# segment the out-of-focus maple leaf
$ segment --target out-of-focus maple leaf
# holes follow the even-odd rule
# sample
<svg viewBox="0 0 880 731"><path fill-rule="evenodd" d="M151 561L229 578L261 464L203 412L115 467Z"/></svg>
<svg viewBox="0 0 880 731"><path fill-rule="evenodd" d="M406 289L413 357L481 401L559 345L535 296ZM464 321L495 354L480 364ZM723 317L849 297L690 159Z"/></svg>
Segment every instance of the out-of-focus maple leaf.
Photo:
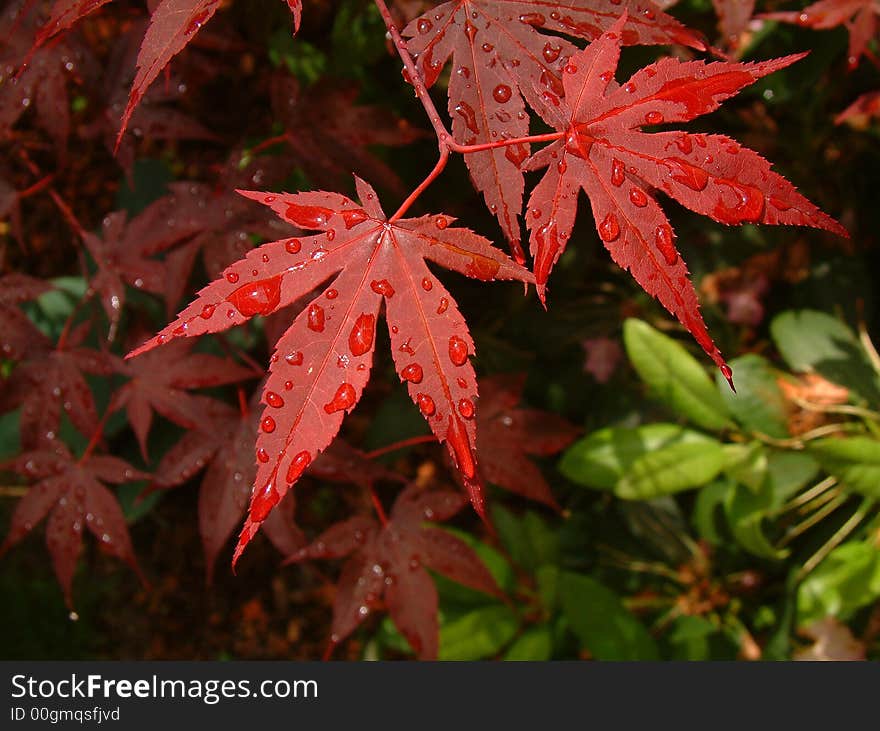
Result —
<svg viewBox="0 0 880 731"><path fill-rule="evenodd" d="M121 366L116 356L81 346L91 328L88 322L75 328L55 346L17 308L4 304L0 309L3 327L0 337L0 350L7 356L19 361L9 376L0 383L0 413L21 407L19 429L22 446L26 449L46 448L54 444L58 436L62 411L78 431L87 437L91 436L99 424L93 396L83 374L110 375Z"/></svg>
<svg viewBox="0 0 880 731"><path fill-rule="evenodd" d="M557 106L565 91L561 81L562 70L578 48L562 37L545 35L547 31L593 40L609 27L625 8L631 10L621 34L626 45L682 43L704 51L705 45L699 36L646 0L576 0L561 5L534 0L454 0L442 4L409 23L403 32L410 52L418 55L418 65L428 86L434 84L447 60L452 57L448 106L454 138L462 144L481 144L528 135L529 123L525 102L538 112ZM530 155L530 145L523 143L470 154L464 157L474 184L497 219L516 259L523 262L519 220L524 189L522 162Z"/></svg>
<svg viewBox="0 0 880 731"><path fill-rule="evenodd" d="M467 544L444 530L425 525L425 521L444 521L456 514L467 502L460 494L448 491L422 491L412 484L399 495L388 519L383 525L365 516L357 516L332 526L313 542L290 557L290 562L301 562L308 559L334 559L349 556L342 568L334 604L330 646L336 646L352 633L384 599L384 605L398 629L421 659L435 659L438 651L437 591L426 567L473 589L497 596L501 593L492 576L475 553Z"/></svg>
<svg viewBox="0 0 880 731"><path fill-rule="evenodd" d="M602 336L583 340L581 344L585 352L585 359L583 368L584 372L589 373L598 383L605 384L610 380L623 358L623 351L618 341L607 337Z"/></svg>
<svg viewBox="0 0 880 731"><path fill-rule="evenodd" d="M719 20L719 30L725 46L736 48L740 45L741 37L753 15L755 6L755 0L713 0L713 5Z"/></svg>
<svg viewBox="0 0 880 731"><path fill-rule="evenodd" d="M772 284L776 282L798 283L810 275L810 252L805 242L800 240L768 252L761 252L750 257L737 266L717 270L703 277L700 283L700 292L708 303L725 305L728 321L754 328L762 322L765 316L764 298L772 291Z"/></svg>
<svg viewBox="0 0 880 731"><path fill-rule="evenodd" d="M831 382L816 373L806 373L795 378L783 377L778 378L777 382L785 400L788 412L787 421L788 431L794 436L808 432L830 421L832 415L823 410L823 407L833 406L847 403L849 399L849 389Z"/></svg>
<svg viewBox="0 0 880 731"><path fill-rule="evenodd" d="M411 126L406 120L396 117L383 107L357 104L358 87L351 83L323 79L303 90L296 78L286 74L278 74L272 78L271 91L272 106L275 117L285 128L285 140L290 150L293 163L303 169L315 186L330 189L338 188L352 172L403 196L407 192L397 174L368 148L373 145L404 146L424 136L424 132Z"/></svg>
<svg viewBox="0 0 880 731"><path fill-rule="evenodd" d="M49 18L41 27L37 34L28 57L29 60L34 53L48 41L61 32L70 28L82 18L94 12L112 0L56 0L52 7Z"/></svg>
<svg viewBox="0 0 880 731"><path fill-rule="evenodd" d="M792 659L799 661L862 661L866 659L866 648L864 643L856 639L849 628L833 617L829 616L802 629L801 633L815 642L811 646L794 652Z"/></svg>
<svg viewBox="0 0 880 731"><path fill-rule="evenodd" d="M165 262L150 257L191 236L201 229L201 222L189 216L172 216L165 206L165 199L155 202L129 221L125 211L116 211L105 216L102 222L102 237L84 230L69 208L58 196L54 195L55 202L79 236L95 262L97 271L89 282L89 294L97 294L110 322L108 340L113 340L125 301L125 285L129 284L136 289L157 294L163 294L169 286Z"/></svg>
<svg viewBox="0 0 880 731"><path fill-rule="evenodd" d="M485 510L474 457L477 384L469 357L475 350L464 319L448 292L426 266L426 259L480 280L511 279L531 283L533 276L471 230L451 226L455 220L442 214L410 219L387 219L371 186L358 178L356 182L362 206L340 194L319 192L293 194L241 193L266 205L291 224L323 234L271 242L258 247L226 271L224 277L207 286L174 322L127 357L139 355L175 338L225 330L256 315L269 315L330 280L327 288L300 313L277 344L270 366L257 446L258 471L249 513L235 555L236 560L271 510L336 435L345 414L354 408L369 378L378 312L384 300L396 370L439 440L445 442L466 483L475 509L484 516Z"/></svg>
<svg viewBox="0 0 880 731"><path fill-rule="evenodd" d="M200 251L209 277L216 277L230 264L243 256L252 248L251 234L272 240L301 233L299 229L280 219L269 210L256 206L235 192L236 188L273 186L281 182L289 173L291 161L288 157L260 157L240 169L241 151L234 151L220 172L218 185L214 186L195 182L177 182L170 185L170 193L152 204L148 210L155 223L142 233L150 237L150 231L175 229L179 234L176 239L185 242L168 253L165 259L167 270L164 293L170 314L179 303L187 285L197 255Z"/></svg>
<svg viewBox="0 0 880 731"><path fill-rule="evenodd" d="M757 153L724 136L670 131L646 133L640 127L688 121L718 108L722 102L756 80L801 58L797 55L759 63L685 62L667 57L636 72L623 86L614 80L625 22L622 16L613 29L570 58L561 79L566 92L558 107L547 107L546 121L565 136L537 152L524 166L531 170L547 167L547 172L531 193L526 217L538 286L542 299L550 271L564 250L574 224L580 188L588 194L599 236L617 264L630 272L646 292L656 297L688 330L729 379L729 369L706 329L688 271L675 246L673 230L651 190L660 190L692 210L728 225L748 223L797 224L823 228L846 237L845 229L802 196Z"/></svg>
<svg viewBox="0 0 880 731"><path fill-rule="evenodd" d="M161 0L152 12L149 26L144 36L136 62L137 70L122 118L117 139L117 147L121 140L135 109L151 84L170 60L188 44L200 29L214 14L221 4L219 0Z"/></svg>
<svg viewBox="0 0 880 731"><path fill-rule="evenodd" d="M878 7L875 0L820 0L799 11L776 12L761 14L759 18L790 23L821 30L829 29L843 25L849 33L848 66L852 69L856 67L861 56L866 52L869 41L874 37L877 31Z"/></svg>
<svg viewBox="0 0 880 731"><path fill-rule="evenodd" d="M155 472L154 482L162 488L174 487L189 479L207 466L200 488L198 505L200 534L205 555L207 582L212 584L217 558L246 509L256 471L253 452L258 426L257 403L251 403L244 412L214 399L193 396L203 407L203 415L197 426L186 433L163 457ZM285 557L305 544L305 538L293 521L294 500L292 493L266 521L265 531L268 538Z"/></svg>
<svg viewBox="0 0 880 731"><path fill-rule="evenodd" d="M522 496L558 508L556 501L541 471L527 456L551 456L568 446L579 434L579 430L563 418L551 413L534 409L518 408L525 382L525 376L497 375L481 380L480 408L477 425L477 451L480 457L479 468L486 481Z"/></svg>
<svg viewBox="0 0 880 731"><path fill-rule="evenodd" d="M16 506L8 535L0 548L0 556L16 544L48 515L46 538L56 574L68 605L72 607L72 582L81 547L83 529L88 528L97 539L102 550L126 562L143 578L136 560L124 516L115 496L103 483L119 484L147 478L147 474L137 471L121 459L107 455L90 455L78 460L74 459L65 446L59 442L51 449L26 452L7 465L21 475L36 480Z"/></svg>
<svg viewBox="0 0 880 731"><path fill-rule="evenodd" d="M870 119L880 117L880 91L873 91L861 95L849 106L835 118L835 124L847 123L858 129L863 129L867 128Z"/></svg>
<svg viewBox="0 0 880 731"><path fill-rule="evenodd" d="M16 70L27 52L30 36L29 30L33 23L32 17L21 18L18 14L4 11L0 23L0 135L7 137L20 116L30 109L34 108L37 124L51 137L61 161L65 159L70 128L70 104L67 87L70 80L77 77L86 61L86 51L72 39L39 49L32 55L26 68L16 77Z"/></svg>
<svg viewBox="0 0 880 731"><path fill-rule="evenodd" d="M210 411L206 416L205 401L187 393L188 389L203 388L227 384L257 376L253 371L230 360L211 355L190 352L194 342L178 341L166 348L149 354L143 358L126 362L122 370L131 379L115 392L110 406L111 412L125 407L129 422L138 440L142 454L147 461L147 440L154 411L184 428L196 429L207 419L211 419Z"/></svg>
<svg viewBox="0 0 880 731"><path fill-rule="evenodd" d="M309 467L306 474L317 479L339 483L349 483L368 488L381 481L405 482L404 478L375 461L368 458L364 452L355 448L344 440L337 438Z"/></svg>
<svg viewBox="0 0 880 731"><path fill-rule="evenodd" d="M129 174L134 163L137 140L179 140L188 139L215 140L216 136L195 119L170 104L184 97L186 85L173 75L162 84L157 84L148 90L132 113L124 135L119 136L119 125L125 106L138 47L147 25L146 21L133 23L117 41L110 55L99 92L104 101L100 114L95 120L79 129L79 134L86 138L103 137L108 150L116 152L116 161Z"/></svg>

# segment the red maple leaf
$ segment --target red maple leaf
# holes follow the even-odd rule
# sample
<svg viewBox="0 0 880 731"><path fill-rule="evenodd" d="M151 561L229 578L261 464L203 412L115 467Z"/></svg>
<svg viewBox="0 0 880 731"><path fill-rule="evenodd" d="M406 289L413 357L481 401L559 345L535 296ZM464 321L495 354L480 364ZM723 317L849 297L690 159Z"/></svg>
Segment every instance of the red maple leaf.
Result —
<svg viewBox="0 0 880 731"><path fill-rule="evenodd" d="M236 409L218 400L194 396L203 407L203 415L196 427L187 432L163 457L154 474L154 483L163 488L170 488L185 482L207 466L199 491L198 512L200 533L205 555L207 582L212 584L217 558L245 511L256 471L253 453L253 445L257 435L259 415L256 403L246 404L244 409ZM293 521L294 500L291 493L266 520L265 531L268 538L285 557L305 544L305 538Z"/></svg>
<svg viewBox="0 0 880 731"><path fill-rule="evenodd" d="M142 454L147 461L147 439L154 411L182 427L196 429L207 419L211 419L210 409L206 409L206 401L187 393L189 389L211 387L235 382L256 376L253 371L230 360L207 354L190 352L194 343L182 341L170 344L169 348L151 353L140 359L128 361L122 371L132 379L115 392L109 408L111 412L125 407L129 422L138 440Z"/></svg>
<svg viewBox="0 0 880 731"><path fill-rule="evenodd" d="M759 18L781 21L821 30L834 28L842 25L846 27L849 34L848 63L851 69L856 67L862 54L866 53L868 44L877 32L879 11L875 0L820 0L799 11L777 12L761 14Z"/></svg>
<svg viewBox="0 0 880 731"><path fill-rule="evenodd" d="M438 651L437 591L426 567L468 587L496 596L502 594L491 574L468 545L446 531L425 525L425 521L444 521L455 515L466 502L460 494L448 491L425 492L413 484L399 495L388 519L381 524L365 516L357 516L333 526L323 533L312 543L291 556L290 561L301 562L307 559L332 559L350 556L342 568L333 609L330 650L354 631L380 603L381 598L394 623L421 659L435 659Z"/></svg>
<svg viewBox="0 0 880 731"><path fill-rule="evenodd" d="M322 79L303 90L297 79L289 74L275 74L270 88L274 119L282 124L286 131L283 137L289 147L291 163L302 168L315 187L334 189L353 172L403 196L407 192L397 174L370 150L369 146L404 146L426 135L423 131L415 128L383 107L355 103L360 91L354 83Z"/></svg>
<svg viewBox="0 0 880 731"><path fill-rule="evenodd" d="M115 149L117 162L126 173L130 173L136 156L136 143L141 140L175 140L192 139L216 141L217 137L196 120L170 104L183 98L187 86L178 78L169 74L164 83L151 86L132 113L126 132L117 146L120 120L127 101L138 49L148 23L148 18L134 23L118 38L106 63L106 71L103 76L100 91L103 101L100 114L90 123L79 128L80 137L102 137L111 154Z"/></svg>
<svg viewBox="0 0 880 731"><path fill-rule="evenodd" d="M719 30L724 43L731 47L735 48L739 45L741 35L746 28L753 15L756 0L713 0L713 5L719 19Z"/></svg>
<svg viewBox="0 0 880 731"><path fill-rule="evenodd" d="M728 377L730 372L705 327L688 271L675 246L673 231L651 189L660 190L692 210L727 225L752 223L808 225L846 236L844 228L802 196L758 154L725 136L686 133L680 131L644 132L642 126L687 121L718 108L721 102L761 77L799 60L799 55L757 63L683 62L668 57L639 70L622 86L613 79L620 52L620 33L626 23L622 17L613 29L572 57L563 73L564 99L546 115L546 121L565 135L539 151L524 165L530 170L548 167L545 175L531 193L526 216L538 287L542 300L550 270L562 254L574 224L580 188L588 194L598 233L613 259L675 315Z"/></svg>
<svg viewBox="0 0 880 731"><path fill-rule="evenodd" d="M525 375L497 375L482 379L478 428L477 451L480 456L480 471L485 480L514 493L556 508L557 504L550 489L539 468L527 456L549 456L562 450L578 436L581 431L561 417L542 410L518 408L525 383Z"/></svg>
<svg viewBox="0 0 880 731"><path fill-rule="evenodd" d="M0 548L0 556L16 544L48 515L46 537L56 574L68 605L72 606L72 582L81 546L83 529L88 528L97 539L102 550L128 563L145 582L136 561L124 516L115 496L103 483L120 484L149 477L120 459L109 455L88 455L79 460L74 459L64 444L58 443L53 448L23 453L9 464L9 468L22 475L37 480L15 507L8 536Z"/></svg>
<svg viewBox="0 0 880 731"><path fill-rule="evenodd" d="M525 102L537 111L558 105L564 91L561 81L562 69L578 48L563 38L543 34L549 31L593 40L619 18L623 6L632 10L621 33L625 44L681 43L702 50L706 48L698 34L691 32L651 2L628 0L572 0L562 3L545 0L451 0L436 7L408 24L404 31L409 51L418 55L418 65L428 86L434 84L447 60L452 57L448 106L454 138L465 145L528 136L529 123ZM519 219L524 189L522 162L529 156L529 144L522 143L466 155L465 160L476 188L482 193L491 212L496 216L516 258L522 262Z"/></svg>
<svg viewBox="0 0 880 731"><path fill-rule="evenodd" d="M163 231L174 236L173 241L184 242L168 253L165 259L166 273L164 292L170 315L179 303L186 286L197 255L201 252L204 264L209 276L216 277L230 264L245 255L252 246L250 235L256 234L269 241L301 232L262 207L257 207L236 193L234 189L253 185L266 186L276 185L289 175L291 161L287 156L259 157L240 170L242 155L240 150L231 154L219 174L220 182L215 186L197 182L177 182L169 185L170 193L152 204L140 217L139 237L151 240L150 252L169 246L168 238L157 242L155 233Z"/></svg>
<svg viewBox="0 0 880 731"><path fill-rule="evenodd" d="M221 4L219 0L161 0L152 12L149 26L144 37L136 62L137 70L131 89L126 107L123 113L117 140L117 147L121 140L133 112L151 84L170 60L188 44L200 29L214 14Z"/></svg>
<svg viewBox="0 0 880 731"><path fill-rule="evenodd" d="M868 121L872 117L880 117L880 90L865 93L860 96L849 106L835 118L835 124L841 124L845 122L849 122L854 126L862 128L866 126Z"/></svg>
<svg viewBox="0 0 880 731"><path fill-rule="evenodd" d="M224 330L255 315L269 315L331 279L326 288L300 313L277 344L263 398L265 404L257 444L258 471L249 513L236 550L236 560L273 507L336 436L344 416L355 406L369 377L374 347L376 322L383 300L389 325L392 353L398 373L438 439L444 441L465 479L476 511L485 514L474 458L476 378L468 357L475 351L467 326L452 297L426 266L425 258L476 279L533 281L532 275L470 230L452 227L453 219L442 214L410 219L387 219L371 186L356 178L362 206L340 194L321 192L274 194L241 191L245 195L270 207L284 219L300 228L324 231L319 235L270 242L251 251L246 258L229 267L222 278L207 286L176 320L128 356L139 355L174 338Z"/></svg>
<svg viewBox="0 0 880 731"><path fill-rule="evenodd" d="M61 159L66 154L70 125L70 102L67 89L69 81L78 75L85 50L73 39L62 41L29 54L27 66L15 77L14 70L26 53L35 17L31 8L16 13L5 10L0 21L0 68L4 69L4 79L0 86L0 133L6 136L21 116L30 110L35 110L37 125L45 130L54 143Z"/></svg>
<svg viewBox="0 0 880 731"><path fill-rule="evenodd" d="M18 308L4 304L0 309L0 322L3 326L0 347L5 356L18 360L16 367L0 384L0 413L21 407L19 429L22 444L25 449L47 448L56 442L63 412L80 433L89 438L98 427L98 417L92 392L84 377L85 373L108 376L120 367L117 357L82 345L90 330L90 323L86 322L74 328L54 346ZM23 296L33 292L33 284L11 290L14 298L16 290ZM3 282L13 277L4 277Z"/></svg>

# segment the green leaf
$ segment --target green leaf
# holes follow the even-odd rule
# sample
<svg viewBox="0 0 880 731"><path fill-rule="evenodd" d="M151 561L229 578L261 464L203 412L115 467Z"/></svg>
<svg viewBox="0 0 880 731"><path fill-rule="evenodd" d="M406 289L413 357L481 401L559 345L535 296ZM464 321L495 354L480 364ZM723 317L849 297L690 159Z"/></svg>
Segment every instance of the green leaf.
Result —
<svg viewBox="0 0 880 731"><path fill-rule="evenodd" d="M710 621L702 617L685 615L677 618L673 623L666 638L672 646L672 659L678 660L699 661L712 659L710 644L710 638L718 632L718 628Z"/></svg>
<svg viewBox="0 0 880 731"><path fill-rule="evenodd" d="M808 483L815 478L819 471L819 465L813 457L804 452L785 451L774 449L767 449L767 468L773 488L775 505L780 505L800 490Z"/></svg>
<svg viewBox="0 0 880 731"><path fill-rule="evenodd" d="M625 321L623 329L624 342L629 358L642 379L650 388L654 395L672 409L698 425L711 430L721 430L729 425L729 413L725 403L700 363L677 342L640 320L630 318Z"/></svg>
<svg viewBox="0 0 880 731"><path fill-rule="evenodd" d="M880 403L880 377L872 367L856 336L846 324L826 313L812 310L785 311L772 320L770 328L774 342L790 367L795 371L816 372L828 380L848 388L864 397L874 404Z"/></svg>
<svg viewBox="0 0 880 731"><path fill-rule="evenodd" d="M703 442L693 442L674 444L646 454L635 460L628 471L615 486L614 493L619 497L630 500L649 499L702 486L714 479L721 471L724 466L725 456L721 444L714 440L708 439Z"/></svg>
<svg viewBox="0 0 880 731"><path fill-rule="evenodd" d="M775 372L767 360L757 355L749 354L729 361L733 371L737 392L733 394L726 380L720 373L716 373L716 384L722 399L726 402L727 407L738 423L748 430L759 432L775 438L785 438L789 436L783 396L776 380Z"/></svg>
<svg viewBox="0 0 880 731"><path fill-rule="evenodd" d="M492 508L492 522L498 531L499 537L510 556L516 564L531 572L545 564L556 564L559 558L560 538L558 531L552 528L537 512L527 511L519 517L499 504Z"/></svg>
<svg viewBox="0 0 880 731"><path fill-rule="evenodd" d="M719 524L718 515L719 509L723 506L728 492L733 489L734 483L726 479L721 479L712 482L700 490L697 495L692 515L692 522L700 538L714 545L720 545L724 540L719 530Z"/></svg>
<svg viewBox="0 0 880 731"><path fill-rule="evenodd" d="M768 478L768 465L766 452L761 444L757 442L749 444L724 444L725 460L724 471L731 479L744 485L758 493Z"/></svg>
<svg viewBox="0 0 880 731"><path fill-rule="evenodd" d="M519 628L519 619L513 610L506 606L497 604L474 610L440 627L440 646L438 656L439 660L456 660L463 661L483 659L496 655L515 635Z"/></svg>
<svg viewBox="0 0 880 731"><path fill-rule="evenodd" d="M774 559L781 559L788 555L789 551L775 548L763 532L763 521L775 502L772 484L767 473L766 478L757 491L742 484L737 484L727 493L724 506L731 532L739 544L750 553L761 558Z"/></svg>
<svg viewBox="0 0 880 731"><path fill-rule="evenodd" d="M868 497L880 499L880 441L867 437L854 437L850 438L829 438L810 442L809 449L826 471L839 478L844 485L852 490Z"/></svg>
<svg viewBox="0 0 880 731"><path fill-rule="evenodd" d="M558 606L559 600L559 587L561 571L556 565L547 565L541 567L536 571L535 575L537 586L539 596L544 607L549 613L555 612Z"/></svg>
<svg viewBox="0 0 880 731"><path fill-rule="evenodd" d="M871 542L846 542L831 553L803 582L798 589L797 602L798 625L807 625L831 615L845 622L856 610L873 602L880 597L880 549Z"/></svg>
<svg viewBox="0 0 880 731"><path fill-rule="evenodd" d="M525 631L510 647L504 655L504 659L508 661L546 661L551 659L553 650L553 637L551 628L545 625L537 625Z"/></svg>
<svg viewBox="0 0 880 731"><path fill-rule="evenodd" d="M628 611L615 593L590 577L564 570L559 576L559 594L563 612L571 628L582 644L597 660L654 660L659 658L655 642L644 626Z"/></svg>
<svg viewBox="0 0 880 731"><path fill-rule="evenodd" d="M656 423L634 428L610 427L599 430L572 444L563 455L558 465L560 472L572 482L595 489L613 490L620 479L629 469L635 460L648 453L673 444L686 443L706 443L714 440L704 434L674 424Z"/></svg>

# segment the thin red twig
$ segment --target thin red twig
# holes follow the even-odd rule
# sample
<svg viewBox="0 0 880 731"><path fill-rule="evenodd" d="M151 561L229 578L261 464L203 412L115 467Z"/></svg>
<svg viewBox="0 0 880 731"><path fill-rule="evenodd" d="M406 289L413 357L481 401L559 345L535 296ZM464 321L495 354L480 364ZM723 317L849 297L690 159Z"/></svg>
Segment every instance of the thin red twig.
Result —
<svg viewBox="0 0 880 731"><path fill-rule="evenodd" d="M387 525L388 519L380 500L373 487L370 485L370 494L372 502L380 521L383 526Z"/></svg>
<svg viewBox="0 0 880 731"><path fill-rule="evenodd" d="M432 435L422 435L395 442L367 453L365 456L369 459L373 459L388 453L420 444L436 442L437 438Z"/></svg>

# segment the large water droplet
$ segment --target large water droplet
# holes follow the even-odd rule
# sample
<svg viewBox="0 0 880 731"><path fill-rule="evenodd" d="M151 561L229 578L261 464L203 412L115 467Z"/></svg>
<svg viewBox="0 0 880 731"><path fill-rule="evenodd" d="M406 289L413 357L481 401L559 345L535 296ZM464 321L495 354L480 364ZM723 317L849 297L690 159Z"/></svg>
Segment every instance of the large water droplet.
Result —
<svg viewBox="0 0 880 731"><path fill-rule="evenodd" d="M329 414L350 408L354 403L356 399L356 393L354 387L348 383L343 383L338 388L332 400L323 407L325 412Z"/></svg>
<svg viewBox="0 0 880 731"><path fill-rule="evenodd" d="M349 345L352 355L356 356L360 356L368 352L372 347L374 339L375 329L375 317L373 314L363 313L358 317L352 330L349 336Z"/></svg>
<svg viewBox="0 0 880 731"><path fill-rule="evenodd" d="M295 455L287 469L286 478L287 483L292 484L299 478L311 462L311 454L306 451L302 451Z"/></svg>
<svg viewBox="0 0 880 731"><path fill-rule="evenodd" d="M608 213L599 225L598 228L598 232L602 240L606 242L610 242L616 240L620 234L620 228L619 223L616 217L613 213Z"/></svg>
<svg viewBox="0 0 880 731"><path fill-rule="evenodd" d="M324 309L319 305L313 303L309 306L307 314L307 328L315 332L323 332L325 324L325 316Z"/></svg>
<svg viewBox="0 0 880 731"><path fill-rule="evenodd" d="M420 392L416 397L417 404L421 412L424 416L429 417L435 413L436 409L435 403L431 396Z"/></svg>
<svg viewBox="0 0 880 731"><path fill-rule="evenodd" d="M402 379L409 382L419 384L423 379L423 369L419 364L414 363L408 365L402 369L401 374Z"/></svg>
<svg viewBox="0 0 880 731"><path fill-rule="evenodd" d="M493 97L495 101L501 104L505 103L510 100L512 93L510 86L503 84L498 84L493 91Z"/></svg>
<svg viewBox="0 0 880 731"><path fill-rule="evenodd" d="M383 279L381 280L373 280L370 285L372 290L376 293L381 295L387 298L391 298L394 294L394 289L387 279Z"/></svg>
<svg viewBox="0 0 880 731"><path fill-rule="evenodd" d="M299 227L307 229L322 229L327 223L333 214L333 210L317 206L301 205L290 203L285 212L285 217Z"/></svg>
<svg viewBox="0 0 880 731"><path fill-rule="evenodd" d="M621 186L624 181L625 175L625 166L623 162L615 158L612 162L611 179L612 184L618 187Z"/></svg>
<svg viewBox="0 0 880 731"><path fill-rule="evenodd" d="M266 315L275 310L280 300L281 274L269 278L250 282L238 288L228 295L226 299L231 304L245 317L257 315Z"/></svg>
<svg viewBox="0 0 880 731"><path fill-rule="evenodd" d="M658 249L661 253L667 265L673 266L678 261L678 254L674 246L671 227L667 224L662 224L655 229L655 242Z"/></svg>
<svg viewBox="0 0 880 731"><path fill-rule="evenodd" d="M468 345L461 337L454 335L449 338L448 348L450 360L457 366L461 366L464 365L468 358Z"/></svg>

